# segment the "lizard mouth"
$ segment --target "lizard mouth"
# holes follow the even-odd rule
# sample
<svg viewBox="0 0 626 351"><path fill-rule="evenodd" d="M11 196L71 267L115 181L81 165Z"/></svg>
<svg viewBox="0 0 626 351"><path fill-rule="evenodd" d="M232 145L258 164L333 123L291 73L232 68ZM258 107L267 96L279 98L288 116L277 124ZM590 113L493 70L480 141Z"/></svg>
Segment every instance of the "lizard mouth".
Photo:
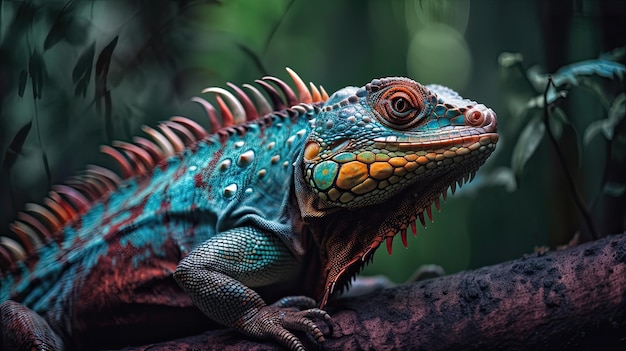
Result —
<svg viewBox="0 0 626 351"><path fill-rule="evenodd" d="M484 159L490 154L498 140L498 133L485 133L481 130L451 127L443 129L440 133L428 135L419 134L403 136L387 136L371 140L371 151L355 152L349 150L349 142L345 141L333 144L332 153L324 158L319 156L320 145L315 142L310 142L306 145L304 153L305 167L305 178L319 197L323 199L328 206L338 206L348 208L364 207L391 197L401 192L413 191L421 188L420 184L429 183L448 173L463 173L463 169L474 168L472 164ZM387 154L377 150L388 150Z"/></svg>
<svg viewBox="0 0 626 351"><path fill-rule="evenodd" d="M405 195L404 200L411 214L404 217L406 221L387 230L374 239L371 245L377 247L385 240L388 253L391 255L393 238L399 233L404 247L408 249L407 229L410 228L415 237L417 233L417 220L426 229L426 217L433 223L432 210L433 203L437 211L441 211L440 198L445 202L449 191L454 195L456 189L473 180L479 167L491 153L499 139L499 135L495 133L473 133L469 135L452 138L447 137L440 141L436 140L429 143L432 148L443 148L443 151L439 150L422 156L430 163L426 163L428 169L429 164L439 165L446 159L451 158L455 161L462 162L466 154L477 161L460 172L456 179L454 175L442 174L443 178L427 186L431 189L441 189L440 191L426 192L421 189ZM420 141L420 148L428 142ZM430 194L423 199L424 193Z"/></svg>
<svg viewBox="0 0 626 351"><path fill-rule="evenodd" d="M439 134L430 136L420 135L400 137L392 136L373 139L377 146L392 149L402 152L410 152L428 154L432 154L433 159L439 153L439 160L446 158L452 158L456 156L464 156L482 148L497 144L499 137L497 133L490 133L475 129L464 129L456 130L451 128ZM454 152L456 155L448 154L445 152Z"/></svg>
<svg viewBox="0 0 626 351"><path fill-rule="evenodd" d="M366 212L374 220L382 220L373 236L369 236L369 245L365 244L349 254L352 258L338 264L328 278L322 302L322 307L334 291L336 286L343 290L350 281L351 277L355 275L371 260L376 249L384 242L389 253L392 253L393 238L399 233L404 247L408 247L407 233L410 227L413 234L417 234L417 221L425 228L428 220L432 221L432 204L440 212L440 199L446 200L449 191L454 194L457 188L471 181L475 176L477 170L493 151L499 138L495 133L469 134L451 138L447 137L430 141L427 150L431 150L418 157L413 161L431 170L430 175L417 181L405 191L396 194L393 200L393 215L379 217L377 213ZM418 148L417 144L410 145L408 137L403 140L384 140L389 145ZM419 150L424 150L425 140L419 140ZM446 168L444 163L455 164L456 168ZM363 236L364 227L360 226L358 236Z"/></svg>

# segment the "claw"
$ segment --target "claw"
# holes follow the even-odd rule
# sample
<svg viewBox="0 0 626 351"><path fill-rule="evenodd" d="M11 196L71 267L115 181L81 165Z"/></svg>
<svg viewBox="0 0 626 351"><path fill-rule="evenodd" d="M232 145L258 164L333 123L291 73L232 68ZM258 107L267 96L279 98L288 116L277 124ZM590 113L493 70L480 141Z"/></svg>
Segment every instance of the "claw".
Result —
<svg viewBox="0 0 626 351"><path fill-rule="evenodd" d="M251 335L262 338L270 338L278 342L290 350L306 350L300 339L294 335L292 331L299 331L306 334L317 343L325 342L324 333L312 319L322 319L332 333L332 326L328 323L331 317L327 312L319 308L312 308L296 311L291 308L295 307L313 305L315 304L315 300L304 296L289 296L281 299L269 306L263 308L251 319L244 325L244 330Z"/></svg>

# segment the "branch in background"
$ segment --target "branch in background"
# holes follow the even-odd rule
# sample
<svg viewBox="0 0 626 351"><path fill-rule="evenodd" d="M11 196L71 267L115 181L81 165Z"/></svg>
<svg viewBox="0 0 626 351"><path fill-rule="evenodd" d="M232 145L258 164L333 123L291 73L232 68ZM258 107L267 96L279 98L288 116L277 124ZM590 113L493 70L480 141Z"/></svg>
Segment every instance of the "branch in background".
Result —
<svg viewBox="0 0 626 351"><path fill-rule="evenodd" d="M543 122L551 143L551 144L555 151L560 165L566 179L569 190L574 199L576 206L581 214L589 232L593 240L599 239L590 214L574 181L571 174L568 169L566 161L562 151L550 126L551 110L555 103L548 103L548 93L551 86L556 87L551 77L548 77L548 81L543 96L544 101L543 112Z"/></svg>
<svg viewBox="0 0 626 351"><path fill-rule="evenodd" d="M323 346L329 350L352 349L503 350L626 349L626 235L622 234L605 238L564 250L529 256L513 261L390 289L375 294L335 301L327 308L333 317L334 331ZM231 330L217 330L195 336L137 348L137 350L211 350L219 346L220 351L245 349L252 350L278 349L273 343L259 343L245 338Z"/></svg>

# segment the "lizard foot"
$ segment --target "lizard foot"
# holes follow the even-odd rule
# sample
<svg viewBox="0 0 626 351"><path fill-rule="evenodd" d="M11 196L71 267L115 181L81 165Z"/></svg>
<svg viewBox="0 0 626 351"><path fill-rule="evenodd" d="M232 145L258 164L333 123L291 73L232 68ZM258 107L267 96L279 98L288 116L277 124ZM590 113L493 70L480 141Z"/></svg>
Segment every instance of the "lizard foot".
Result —
<svg viewBox="0 0 626 351"><path fill-rule="evenodd" d="M331 317L327 312L318 308L313 308L316 304L314 300L310 298L302 296L292 296L283 298L271 305L262 308L245 322L243 326L244 331L252 336L260 338L269 338L277 341L284 346L293 351L305 351L305 347L299 339L290 330L302 331L314 339L317 343L321 343L325 341L324 335L318 326L313 322L312 318L321 319L325 322L329 321Z"/></svg>

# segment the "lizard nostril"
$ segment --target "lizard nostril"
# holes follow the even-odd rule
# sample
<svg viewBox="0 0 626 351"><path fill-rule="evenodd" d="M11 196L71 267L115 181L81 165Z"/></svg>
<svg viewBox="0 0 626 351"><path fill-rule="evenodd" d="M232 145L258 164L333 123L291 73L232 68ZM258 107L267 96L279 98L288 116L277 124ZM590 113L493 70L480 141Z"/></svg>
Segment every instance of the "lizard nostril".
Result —
<svg viewBox="0 0 626 351"><path fill-rule="evenodd" d="M484 122L485 117L483 113L481 111L475 110L470 113L466 116L467 123L473 126L482 126Z"/></svg>
<svg viewBox="0 0 626 351"><path fill-rule="evenodd" d="M466 125L474 127L480 127L484 128L486 132L496 132L497 126L497 121L496 114L489 108L481 104L480 104L473 107L466 112L465 117Z"/></svg>

